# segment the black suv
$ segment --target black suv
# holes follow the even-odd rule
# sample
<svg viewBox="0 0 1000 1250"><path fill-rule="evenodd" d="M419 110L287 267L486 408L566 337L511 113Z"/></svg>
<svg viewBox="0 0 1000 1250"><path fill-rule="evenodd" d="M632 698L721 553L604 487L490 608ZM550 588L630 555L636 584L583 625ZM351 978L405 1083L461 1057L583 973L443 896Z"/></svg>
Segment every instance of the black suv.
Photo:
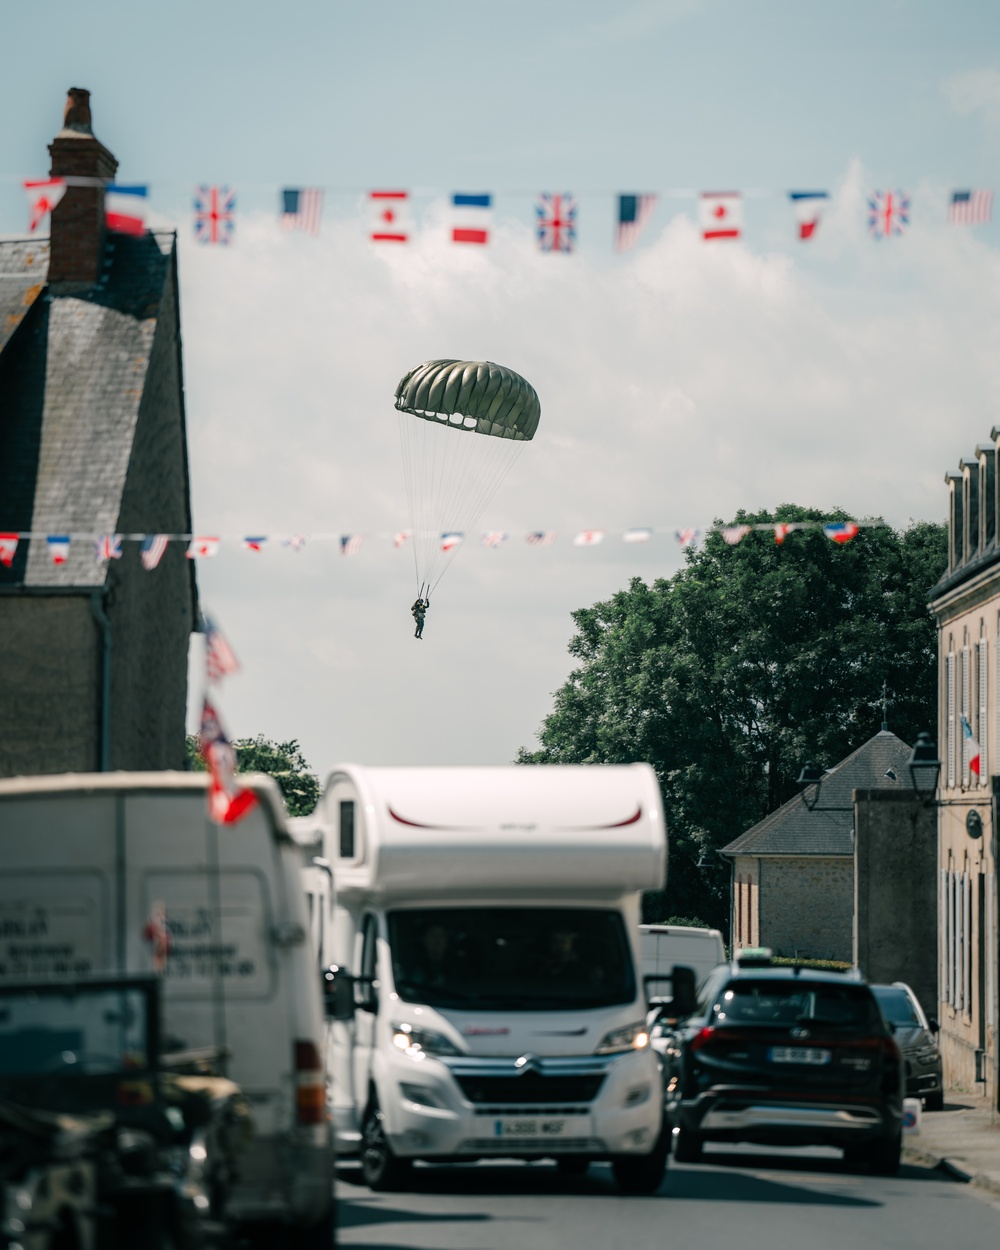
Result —
<svg viewBox="0 0 1000 1250"><path fill-rule="evenodd" d="M680 1022L658 1026L667 1032L658 1046L664 1061L667 1110L673 1130L675 1158L680 1162L698 1162L705 1141L730 1142L745 1141L779 1146L824 1145L842 1148L849 1165L867 1165L878 1174L892 1174L899 1168L904 1084L900 1050L867 984L854 974L772 966L767 952L713 969L698 990L695 1012Z"/></svg>

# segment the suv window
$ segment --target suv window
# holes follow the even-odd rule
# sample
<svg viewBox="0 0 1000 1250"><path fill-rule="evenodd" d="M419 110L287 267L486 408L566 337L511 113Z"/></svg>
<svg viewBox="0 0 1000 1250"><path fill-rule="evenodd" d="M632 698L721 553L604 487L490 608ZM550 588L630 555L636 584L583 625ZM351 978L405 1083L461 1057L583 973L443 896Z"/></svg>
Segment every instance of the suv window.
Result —
<svg viewBox="0 0 1000 1250"><path fill-rule="evenodd" d="M825 1025L880 1032L884 1031L879 1010L869 990L865 986L807 982L798 978L785 981L748 979L729 980L712 1006L712 1018L716 1023L730 1025L787 1026L808 1020Z"/></svg>

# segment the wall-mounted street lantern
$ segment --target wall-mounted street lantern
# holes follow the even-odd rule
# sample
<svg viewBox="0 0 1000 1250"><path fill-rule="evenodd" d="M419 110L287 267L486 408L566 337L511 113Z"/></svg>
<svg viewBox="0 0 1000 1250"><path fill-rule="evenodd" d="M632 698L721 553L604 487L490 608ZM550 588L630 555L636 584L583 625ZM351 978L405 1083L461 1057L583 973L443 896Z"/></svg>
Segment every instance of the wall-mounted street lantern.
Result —
<svg viewBox="0 0 1000 1250"><path fill-rule="evenodd" d="M909 757L908 764L913 790L926 807L963 806L976 807L988 802L987 797L954 799L935 799L942 765L937 755L936 745L928 732L924 731L919 734ZM982 821L977 812L970 812L966 821L966 827L970 837L981 837Z"/></svg>
<svg viewBox="0 0 1000 1250"><path fill-rule="evenodd" d="M809 811L832 812L853 811L853 806L834 806L818 807L822 783L826 773L813 762L807 762L803 767L795 784L800 788L802 800ZM812 791L810 796L810 787Z"/></svg>

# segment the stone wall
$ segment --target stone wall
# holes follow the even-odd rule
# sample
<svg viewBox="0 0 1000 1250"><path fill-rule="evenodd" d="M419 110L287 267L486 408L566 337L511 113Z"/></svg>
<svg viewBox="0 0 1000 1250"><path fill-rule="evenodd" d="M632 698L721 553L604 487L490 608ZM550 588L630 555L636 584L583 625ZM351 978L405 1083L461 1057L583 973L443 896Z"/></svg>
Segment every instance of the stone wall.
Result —
<svg viewBox="0 0 1000 1250"><path fill-rule="evenodd" d="M853 944L854 866L851 857L800 856L790 857L767 856L759 858L759 942L781 956L851 961Z"/></svg>
<svg viewBox="0 0 1000 1250"><path fill-rule="evenodd" d="M911 986L929 1016L937 1015L937 812L908 793L883 790L855 791L855 961L869 981L883 983L902 980Z"/></svg>

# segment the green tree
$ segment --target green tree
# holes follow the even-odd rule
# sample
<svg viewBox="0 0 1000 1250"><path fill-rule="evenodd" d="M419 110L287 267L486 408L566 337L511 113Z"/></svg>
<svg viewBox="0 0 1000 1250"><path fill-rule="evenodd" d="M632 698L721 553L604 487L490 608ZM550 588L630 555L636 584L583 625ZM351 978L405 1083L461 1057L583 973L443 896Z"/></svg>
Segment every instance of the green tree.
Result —
<svg viewBox="0 0 1000 1250"><path fill-rule="evenodd" d="M311 814L319 798L318 776L311 771L297 740L276 743L259 734L253 738L235 739L232 744L236 754L238 773L263 773L273 777L279 786L289 814L295 816ZM206 766L199 749L198 735L188 735L186 742L188 764L193 771L206 771Z"/></svg>
<svg viewBox="0 0 1000 1250"><path fill-rule="evenodd" d="M671 843L668 891L646 899L646 915L677 913L704 916L714 925L728 929L728 872L715 852L796 793L795 778L806 759L832 767L879 729L882 681L888 685L890 728L907 742L936 723L936 638L926 594L946 568L946 527L918 522L901 532L880 524L865 527L848 545L832 544L819 529L791 532L779 546L769 532L753 532L733 547L713 531L673 577L649 585L637 578L609 600L573 613L576 630L568 649L580 664L559 691L538 735L540 748L519 752L518 763L649 762L656 770L663 792ZM815 521L830 515L785 504L774 513L738 514L735 523Z"/></svg>

